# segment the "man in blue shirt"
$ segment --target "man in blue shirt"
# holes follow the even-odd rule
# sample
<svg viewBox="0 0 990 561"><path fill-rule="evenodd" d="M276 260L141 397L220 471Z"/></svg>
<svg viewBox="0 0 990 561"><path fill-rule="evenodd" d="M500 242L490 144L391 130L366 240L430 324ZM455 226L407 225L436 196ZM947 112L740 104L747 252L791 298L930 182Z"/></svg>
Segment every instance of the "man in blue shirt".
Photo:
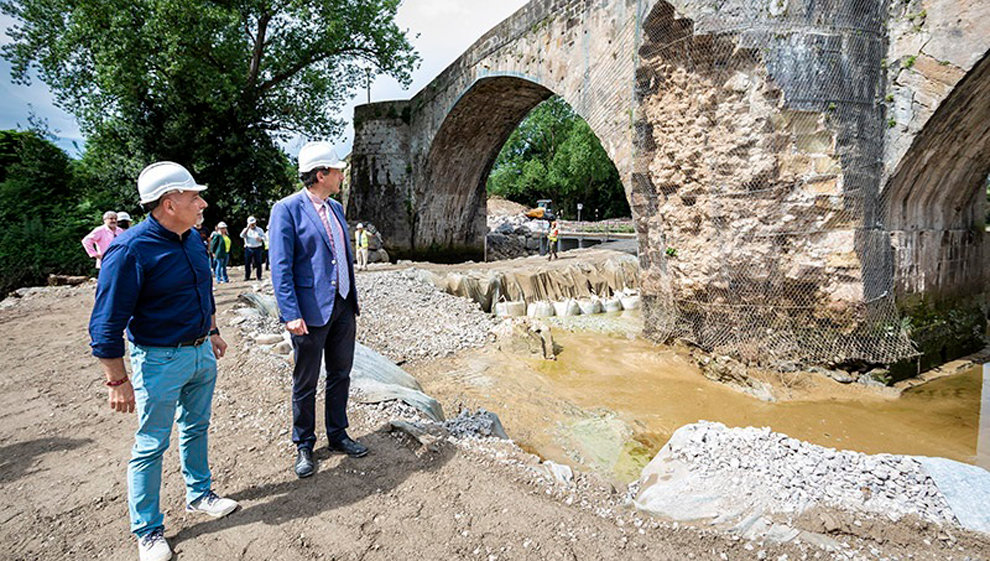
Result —
<svg viewBox="0 0 990 561"><path fill-rule="evenodd" d="M346 410L355 343L356 323L358 308L350 240L342 206L330 197L340 191L344 166L327 143L318 142L305 145L299 154L299 172L305 188L275 204L271 212L269 235L273 286L281 317L292 336L295 358L292 395L293 415L292 438L298 449L294 469L298 478L308 477L316 471L312 453L315 442L315 399L322 360L327 372L325 399L325 422L330 450L361 458L369 452L366 446L351 439L346 432L348 425Z"/></svg>
<svg viewBox="0 0 990 561"><path fill-rule="evenodd" d="M127 474L131 531L137 536L140 561L166 561L173 555L164 537L163 517L159 503L163 454L168 447L173 421L180 429L179 448L186 489L187 510L222 518L237 508L237 502L217 496L211 488L211 476L207 456L207 440L218 357L222 357L227 346L216 327L209 258L198 233L193 229L208 204L198 194L207 187L197 184L185 168L172 162L160 162L144 168L137 182L142 206L151 216L114 240L105 253L89 328L93 354L100 359L109 389L109 406L117 412L138 412L138 426ZM128 379L123 360L125 328L130 342L130 358L133 379Z"/></svg>

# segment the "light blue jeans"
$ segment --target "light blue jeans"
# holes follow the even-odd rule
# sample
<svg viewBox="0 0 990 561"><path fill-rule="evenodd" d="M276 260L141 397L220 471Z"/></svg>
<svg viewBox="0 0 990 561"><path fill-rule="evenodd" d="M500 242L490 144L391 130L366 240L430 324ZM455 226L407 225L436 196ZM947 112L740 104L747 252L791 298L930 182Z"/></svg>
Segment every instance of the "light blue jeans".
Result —
<svg viewBox="0 0 990 561"><path fill-rule="evenodd" d="M140 538L154 530L163 527L163 516L159 507L162 473L162 456L168 447L173 422L177 422L179 429L179 446L182 470L185 481L187 503L193 503L211 490L211 476L207 456L208 446L207 437L211 414L211 405L216 379L216 358L208 340L198 347L145 347L131 343L132 382L135 394L139 424L127 472L128 488L128 503L132 532Z"/></svg>
<svg viewBox="0 0 990 561"><path fill-rule="evenodd" d="M215 278L218 283L223 282L229 282L229 279L227 271L227 267L229 260L229 255L225 255L222 257L218 257L214 258L214 272Z"/></svg>

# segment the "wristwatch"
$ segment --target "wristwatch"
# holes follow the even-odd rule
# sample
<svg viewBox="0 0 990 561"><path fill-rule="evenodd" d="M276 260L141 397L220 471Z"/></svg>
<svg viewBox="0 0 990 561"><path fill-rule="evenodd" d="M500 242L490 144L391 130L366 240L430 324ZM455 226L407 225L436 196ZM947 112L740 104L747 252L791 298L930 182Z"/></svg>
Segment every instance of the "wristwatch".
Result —
<svg viewBox="0 0 990 561"><path fill-rule="evenodd" d="M209 331L208 335L211 336L217 335L218 337L220 334L220 333L219 329L215 327Z"/></svg>

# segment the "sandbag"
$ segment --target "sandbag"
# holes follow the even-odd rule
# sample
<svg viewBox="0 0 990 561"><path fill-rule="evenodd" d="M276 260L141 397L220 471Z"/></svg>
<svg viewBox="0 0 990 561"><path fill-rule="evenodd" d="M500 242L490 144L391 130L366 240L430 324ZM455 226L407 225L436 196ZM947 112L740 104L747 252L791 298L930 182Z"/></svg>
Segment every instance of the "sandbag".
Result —
<svg viewBox="0 0 990 561"><path fill-rule="evenodd" d="M497 302L494 307L494 312L497 317L518 317L525 316L527 311L526 303L523 301L509 301L505 302Z"/></svg>
<svg viewBox="0 0 990 561"><path fill-rule="evenodd" d="M553 304L555 315L559 317L566 317L580 315L582 310L574 299L568 299L561 302L554 302Z"/></svg>
<svg viewBox="0 0 990 561"><path fill-rule="evenodd" d="M605 299L603 303L604 311L607 313L622 311L623 307L620 299L616 298Z"/></svg>
<svg viewBox="0 0 990 561"><path fill-rule="evenodd" d="M549 302L541 301L539 302L533 302L528 305L527 314L530 317L554 317L554 308Z"/></svg>
<svg viewBox="0 0 990 561"><path fill-rule="evenodd" d="M582 314L587 315L603 313L604 309L600 300L596 298L586 299L576 300Z"/></svg>
<svg viewBox="0 0 990 561"><path fill-rule="evenodd" d="M639 295L631 295L620 298L621 303L624 310L632 310L639 309L641 299Z"/></svg>

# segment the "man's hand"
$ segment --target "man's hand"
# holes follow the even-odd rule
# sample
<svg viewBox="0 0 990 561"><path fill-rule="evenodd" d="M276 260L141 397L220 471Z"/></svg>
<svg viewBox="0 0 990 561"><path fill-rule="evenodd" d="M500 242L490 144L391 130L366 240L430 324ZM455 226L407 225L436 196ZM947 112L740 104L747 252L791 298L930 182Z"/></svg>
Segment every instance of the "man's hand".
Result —
<svg viewBox="0 0 990 561"><path fill-rule="evenodd" d="M305 321L301 318L289 322L286 324L286 328L291 334L298 335L308 335L308 330Z"/></svg>
<svg viewBox="0 0 990 561"><path fill-rule="evenodd" d="M227 348L227 344L220 335L212 335L210 339L214 354L218 359L223 357Z"/></svg>
<svg viewBox="0 0 990 561"><path fill-rule="evenodd" d="M112 410L122 413L132 413L135 409L135 401L134 390L129 380L121 385L109 388L109 405Z"/></svg>

